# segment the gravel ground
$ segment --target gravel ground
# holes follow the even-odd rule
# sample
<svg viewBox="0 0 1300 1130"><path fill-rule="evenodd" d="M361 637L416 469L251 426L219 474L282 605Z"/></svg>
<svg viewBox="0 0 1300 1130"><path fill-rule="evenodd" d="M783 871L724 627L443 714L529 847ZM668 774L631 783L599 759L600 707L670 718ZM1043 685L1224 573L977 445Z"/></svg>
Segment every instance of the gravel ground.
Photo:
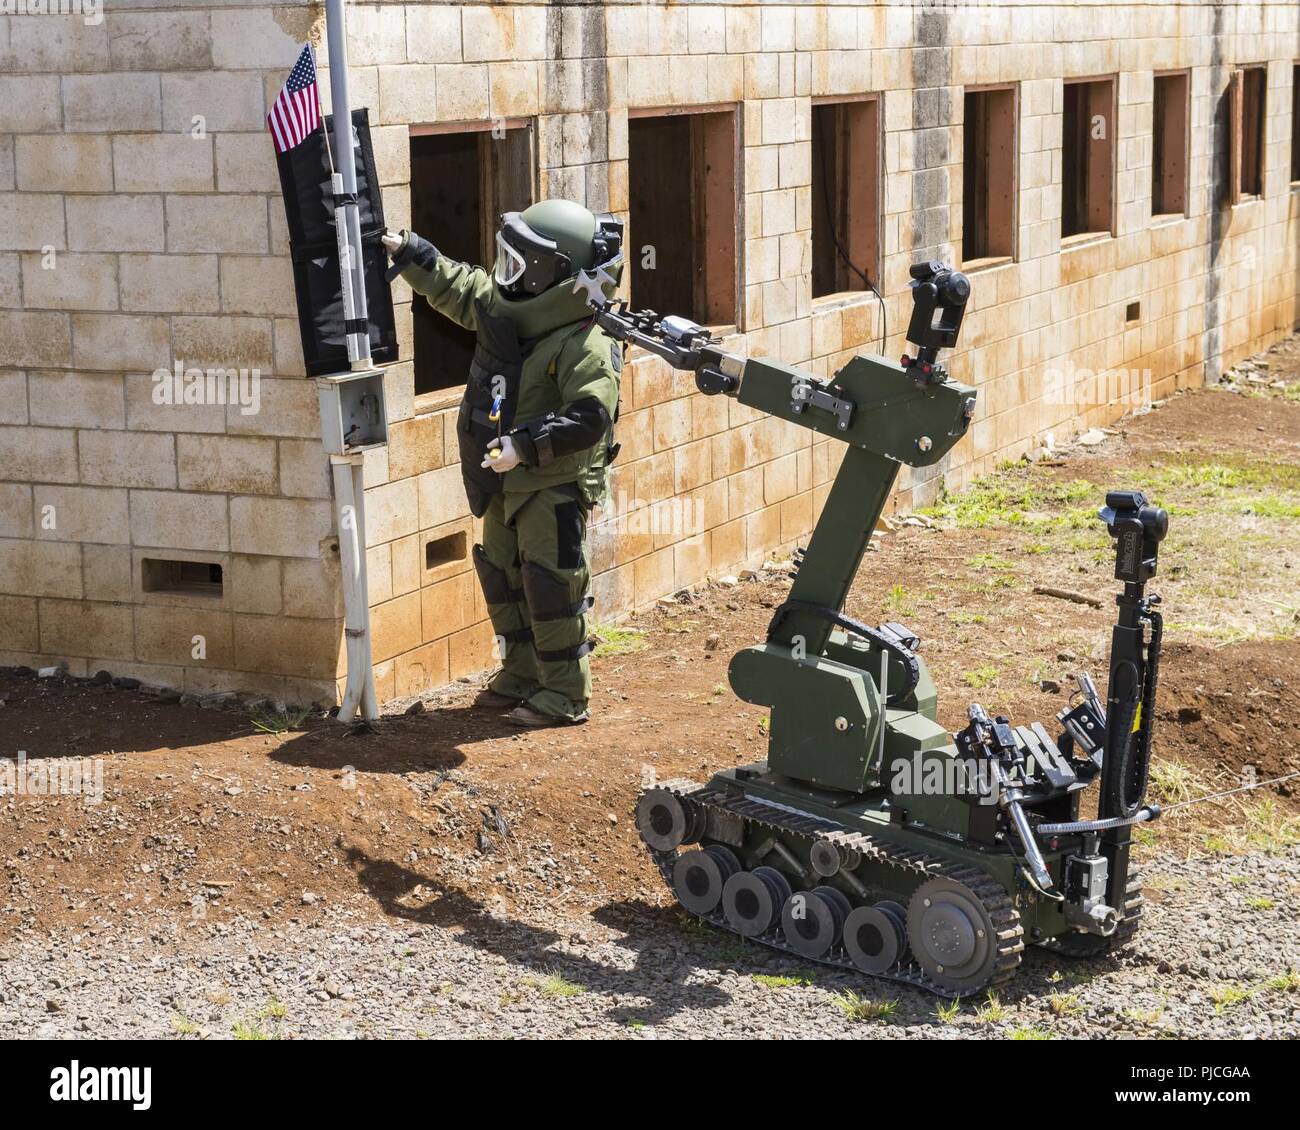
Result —
<svg viewBox="0 0 1300 1130"><path fill-rule="evenodd" d="M804 968L764 949L682 923L673 909L636 903L604 907L591 918L543 927L497 917L480 907L435 902L406 921L334 914L319 925L271 929L243 918L229 924L161 919L145 934L138 927L59 937L29 929L0 945L0 1037L330 1038L335 1037L865 1037L869 1038L1218 1037L1300 1037L1300 980L1284 976L1300 966L1295 910L1300 892L1300 849L1288 853L1195 860L1156 858L1144 863L1149 899L1146 924L1125 956L1086 964L1031 949L1017 977L994 1005L976 1001L943 1019L934 998L899 986ZM846 1010L848 991L869 1002L896 1002L889 1016L854 1019Z"/></svg>

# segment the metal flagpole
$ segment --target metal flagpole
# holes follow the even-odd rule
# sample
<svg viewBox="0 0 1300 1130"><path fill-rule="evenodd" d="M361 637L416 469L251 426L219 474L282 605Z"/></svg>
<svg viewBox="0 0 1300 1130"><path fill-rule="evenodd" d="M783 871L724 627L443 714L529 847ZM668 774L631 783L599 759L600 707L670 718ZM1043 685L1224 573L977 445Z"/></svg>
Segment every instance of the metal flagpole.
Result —
<svg viewBox="0 0 1300 1130"><path fill-rule="evenodd" d="M346 45L345 0L326 0L327 45L335 144L330 152L327 130L326 143L330 155L347 353L352 372L372 369L356 178ZM348 668L346 689L340 704L339 719L348 722L357 712L368 722L379 717L374 680L370 634L364 499L364 460L361 453L331 455L344 599L344 628Z"/></svg>
<svg viewBox="0 0 1300 1130"><path fill-rule="evenodd" d="M368 328L368 314L363 265L352 129L346 41L345 0L326 0L327 40L334 135L333 152L338 154L333 182L336 202L341 199L345 202L340 206L336 203L336 226L340 234L340 256L346 324L348 356L352 369L368 368L372 366Z"/></svg>

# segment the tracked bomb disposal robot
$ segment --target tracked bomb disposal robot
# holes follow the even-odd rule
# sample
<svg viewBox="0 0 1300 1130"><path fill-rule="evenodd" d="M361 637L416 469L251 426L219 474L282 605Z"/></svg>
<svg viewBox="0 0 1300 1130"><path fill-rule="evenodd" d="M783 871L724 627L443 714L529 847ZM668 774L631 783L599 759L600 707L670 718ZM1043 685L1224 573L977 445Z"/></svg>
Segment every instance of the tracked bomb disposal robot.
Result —
<svg viewBox="0 0 1300 1130"><path fill-rule="evenodd" d="M1158 597L1145 594L1168 519L1138 492L1111 492L1100 515L1116 543L1116 578L1125 582L1113 635L1108 699L1104 705L1086 674L1055 738L1042 724L1016 725L972 703L967 728L952 736L936 722L936 690L911 631L899 622L869 626L844 614L844 601L901 465L932 466L966 434L975 409L976 391L949 378L938 353L956 344L970 289L968 278L936 261L911 267L913 311L907 335L917 352L895 363L870 354L855 357L827 381L774 360L731 356L697 324L605 300L596 278L584 278L601 328L694 373L701 393L724 396L846 443L847 450L806 550L796 554L792 590L773 616L764 642L737 652L728 670L739 698L771 708L767 760L718 773L706 784L674 779L644 790L637 807L637 829L684 910L715 925L784 952L956 997L983 991L1014 976L1027 941L1083 957L1103 953L1135 932L1141 915L1141 887L1129 868L1130 826L1159 814L1144 801L1161 635ZM1097 818L1080 819L1080 793L1095 779L1100 786Z"/></svg>

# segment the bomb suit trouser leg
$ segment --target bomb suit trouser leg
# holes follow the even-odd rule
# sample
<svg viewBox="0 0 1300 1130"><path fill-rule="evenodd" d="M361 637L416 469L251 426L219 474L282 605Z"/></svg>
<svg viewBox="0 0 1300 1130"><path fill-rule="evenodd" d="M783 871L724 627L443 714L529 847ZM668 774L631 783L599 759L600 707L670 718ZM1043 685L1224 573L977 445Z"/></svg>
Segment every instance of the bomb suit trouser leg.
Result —
<svg viewBox="0 0 1300 1130"><path fill-rule="evenodd" d="M560 486L525 495L506 495L506 520L514 526L519 548L521 581L532 630L538 689L527 698L530 706L543 713L572 720L585 715L591 692L588 637L591 581L586 548L587 506L574 487Z"/></svg>
<svg viewBox="0 0 1300 1130"><path fill-rule="evenodd" d="M502 666L490 684L492 691L525 700L539 689L538 670L531 624L523 586L519 543L515 527L506 520L504 494L497 493L491 497L482 522L482 544L474 547L474 563L496 638L496 647Z"/></svg>

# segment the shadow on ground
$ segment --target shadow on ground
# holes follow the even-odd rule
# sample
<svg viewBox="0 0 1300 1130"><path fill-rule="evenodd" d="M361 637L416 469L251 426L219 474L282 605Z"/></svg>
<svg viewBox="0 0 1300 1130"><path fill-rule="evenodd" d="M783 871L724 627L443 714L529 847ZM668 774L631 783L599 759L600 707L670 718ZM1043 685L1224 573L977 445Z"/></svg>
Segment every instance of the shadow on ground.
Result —
<svg viewBox="0 0 1300 1130"><path fill-rule="evenodd" d="M286 764L322 770L337 770L349 766L360 772L400 774L419 771L445 771L463 764L475 745L519 734L519 728L490 713L466 707L433 710L413 717L380 718L372 731L357 727L343 729L336 723L321 724L280 744L270 755L273 760Z"/></svg>
<svg viewBox="0 0 1300 1130"><path fill-rule="evenodd" d="M361 885L389 916L413 923L457 930L459 941L546 976L559 975L566 980L600 993L655 998L643 1007L618 1003L610 1012L610 1018L623 1023L658 1024L683 1011L722 1007L731 997L714 986L686 982L685 976L693 969L677 960L681 952L668 932L675 913L637 903L613 904L599 920L626 934L617 944L636 953L636 963L630 971L599 963L587 957L553 948L567 939L558 931L497 917L479 900L393 861L377 859L356 846L345 847L345 857ZM670 970L675 973L670 990L665 992L663 973ZM723 969L727 963L703 960L701 966Z"/></svg>

